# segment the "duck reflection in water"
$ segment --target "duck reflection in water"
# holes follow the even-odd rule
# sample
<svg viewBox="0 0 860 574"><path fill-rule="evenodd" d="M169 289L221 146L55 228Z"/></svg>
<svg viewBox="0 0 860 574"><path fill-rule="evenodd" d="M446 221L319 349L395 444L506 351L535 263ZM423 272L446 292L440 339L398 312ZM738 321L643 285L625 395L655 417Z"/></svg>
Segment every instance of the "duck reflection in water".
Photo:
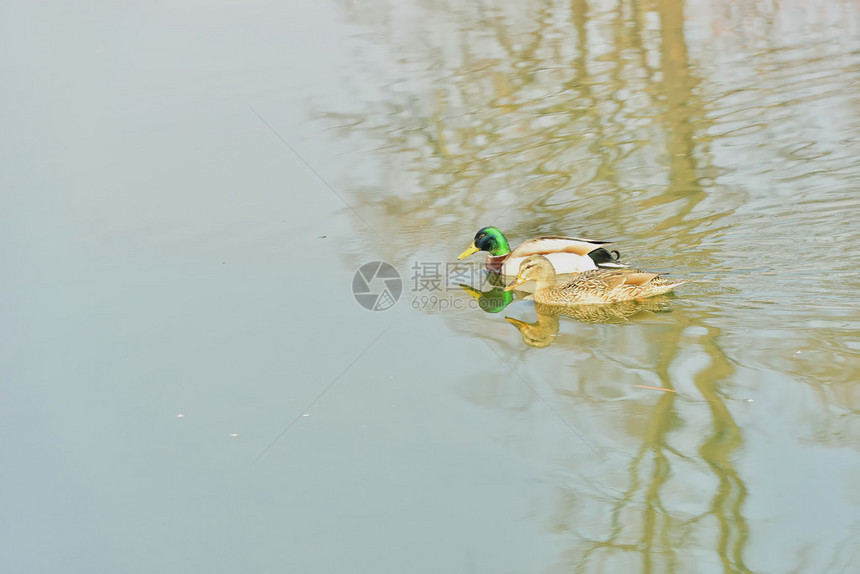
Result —
<svg viewBox="0 0 860 574"><path fill-rule="evenodd" d="M488 291L483 292L468 285L460 284L461 288L474 298L477 302L480 309L488 313L498 313L516 299L513 291L507 291L501 287L495 287Z"/></svg>
<svg viewBox="0 0 860 574"><path fill-rule="evenodd" d="M630 300L617 303L600 305L560 306L546 305L539 303L535 303L535 311L537 315L537 321L530 323L510 317L504 318L519 330L524 342L531 347L542 348L550 346L558 335L560 326L559 317L564 316L585 323L621 323L630 321L640 314L667 312L669 308L668 302L671 296L665 295L642 301L636 301Z"/></svg>

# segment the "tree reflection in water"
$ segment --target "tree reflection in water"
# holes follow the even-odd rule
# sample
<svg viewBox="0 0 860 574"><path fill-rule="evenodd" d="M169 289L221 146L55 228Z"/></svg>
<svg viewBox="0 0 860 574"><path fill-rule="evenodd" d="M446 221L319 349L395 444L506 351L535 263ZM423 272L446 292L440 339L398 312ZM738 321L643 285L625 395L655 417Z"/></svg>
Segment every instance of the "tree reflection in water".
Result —
<svg viewBox="0 0 860 574"><path fill-rule="evenodd" d="M731 294L736 287L726 269L757 261L729 252L714 240L738 221L732 218L751 200L748 188L718 182L722 169L714 159L714 99L732 94L705 95L701 68L691 64L685 33L685 2L670 1L571 2L534 1L516 4L421 2L416 13L395 3L341 3L345 14L398 54L393 68L357 70L357 77L377 79L382 86L373 98L356 100L355 109L321 115L339 134L372 144L384 164L380 180L350 186L355 206L384 237L407 237L410 245L433 246L450 237L428 255L444 261L479 227L497 223L514 237L561 234L614 239L628 261L647 270L707 274L715 280L681 291L668 320L622 314L620 326L576 316L583 324L538 311L538 321L511 320L529 345L550 348L538 354L511 339L501 314L451 317L451 330L467 337L478 333L544 393L567 421L590 419L599 450L611 454L607 465L575 460L550 512L551 530L568 534L567 549L556 565L559 571L690 572L710 561L729 572L749 572L746 562L750 527L743 511L749 490L736 466L745 438L729 404L749 381L738 379L738 356L752 346L723 350L726 339L744 340L736 331L727 336L723 314L704 296ZM616 400L636 380L679 392L664 392L652 403ZM489 373L483 404L509 403L504 394L523 396ZM815 385L822 401L856 413L850 394ZM574 368L559 360L558 348L577 354ZM494 295L494 312L511 303ZM388 258L395 261L403 255L390 250ZM535 396L517 407L528 410ZM397 67L411 71L404 80ZM807 343L822 335L811 331Z"/></svg>

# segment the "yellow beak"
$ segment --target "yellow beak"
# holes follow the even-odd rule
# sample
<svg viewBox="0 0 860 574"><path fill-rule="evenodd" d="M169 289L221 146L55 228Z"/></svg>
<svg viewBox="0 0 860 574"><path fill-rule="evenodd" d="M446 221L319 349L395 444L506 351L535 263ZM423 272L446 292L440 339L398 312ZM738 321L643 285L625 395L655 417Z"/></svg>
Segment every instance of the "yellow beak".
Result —
<svg viewBox="0 0 860 574"><path fill-rule="evenodd" d="M513 281L504 288L504 291L510 291L523 284L528 280L522 278L518 275Z"/></svg>
<svg viewBox="0 0 860 574"><path fill-rule="evenodd" d="M522 321L509 317L505 317L506 321L520 329L527 326L531 326L531 325Z"/></svg>
<svg viewBox="0 0 860 574"><path fill-rule="evenodd" d="M474 241L468 248L457 257L458 260L469 256L481 250L475 246Z"/></svg>

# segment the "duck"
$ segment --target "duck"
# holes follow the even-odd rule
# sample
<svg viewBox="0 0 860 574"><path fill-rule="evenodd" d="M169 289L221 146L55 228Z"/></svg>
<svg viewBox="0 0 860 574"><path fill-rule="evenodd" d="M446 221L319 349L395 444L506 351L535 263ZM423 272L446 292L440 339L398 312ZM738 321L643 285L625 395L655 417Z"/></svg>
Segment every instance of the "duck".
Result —
<svg viewBox="0 0 860 574"><path fill-rule="evenodd" d="M660 274L636 270L604 269L589 270L575 275L567 283L558 284L556 273L552 263L542 255L531 255L521 262L516 278L504 288L507 292L529 281L535 281L536 285L533 298L536 303L549 306L567 306L616 303L622 301L639 300L666 293L687 282L686 280L673 281L663 278Z"/></svg>
<svg viewBox="0 0 860 574"><path fill-rule="evenodd" d="M481 229L477 232L471 245L457 257L458 261L479 251L487 251L489 255L486 265L489 272L511 276L516 275L523 260L531 255L540 254L549 260L558 274L567 274L602 268L623 268L627 266L619 261L621 255L615 250L609 251L604 246L612 242L561 236L543 236L528 240L512 250L505 236L498 228L490 226Z"/></svg>

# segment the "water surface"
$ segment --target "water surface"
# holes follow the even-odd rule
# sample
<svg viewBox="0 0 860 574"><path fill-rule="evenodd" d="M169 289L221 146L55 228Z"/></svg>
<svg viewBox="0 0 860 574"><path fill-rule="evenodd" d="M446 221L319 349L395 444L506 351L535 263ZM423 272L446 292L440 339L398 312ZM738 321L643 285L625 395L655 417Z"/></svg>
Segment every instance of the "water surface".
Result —
<svg viewBox="0 0 860 574"><path fill-rule="evenodd" d="M2 365L0 506L4 516L0 550L9 569L27 572L850 572L860 557L858 424L860 211L860 12L855 2L575 2L517 4L437 2L173 4L120 8L103 4L14 4L4 9L2 206ZM423 291L415 269L454 260L479 227L493 223L515 242L547 232L608 239L636 266L694 280L672 297L605 321L586 316L548 316L525 300L485 314L458 285ZM356 269L372 260L388 261L401 272L405 291L392 310L367 312L350 293ZM534 326L525 334L504 317Z"/></svg>

